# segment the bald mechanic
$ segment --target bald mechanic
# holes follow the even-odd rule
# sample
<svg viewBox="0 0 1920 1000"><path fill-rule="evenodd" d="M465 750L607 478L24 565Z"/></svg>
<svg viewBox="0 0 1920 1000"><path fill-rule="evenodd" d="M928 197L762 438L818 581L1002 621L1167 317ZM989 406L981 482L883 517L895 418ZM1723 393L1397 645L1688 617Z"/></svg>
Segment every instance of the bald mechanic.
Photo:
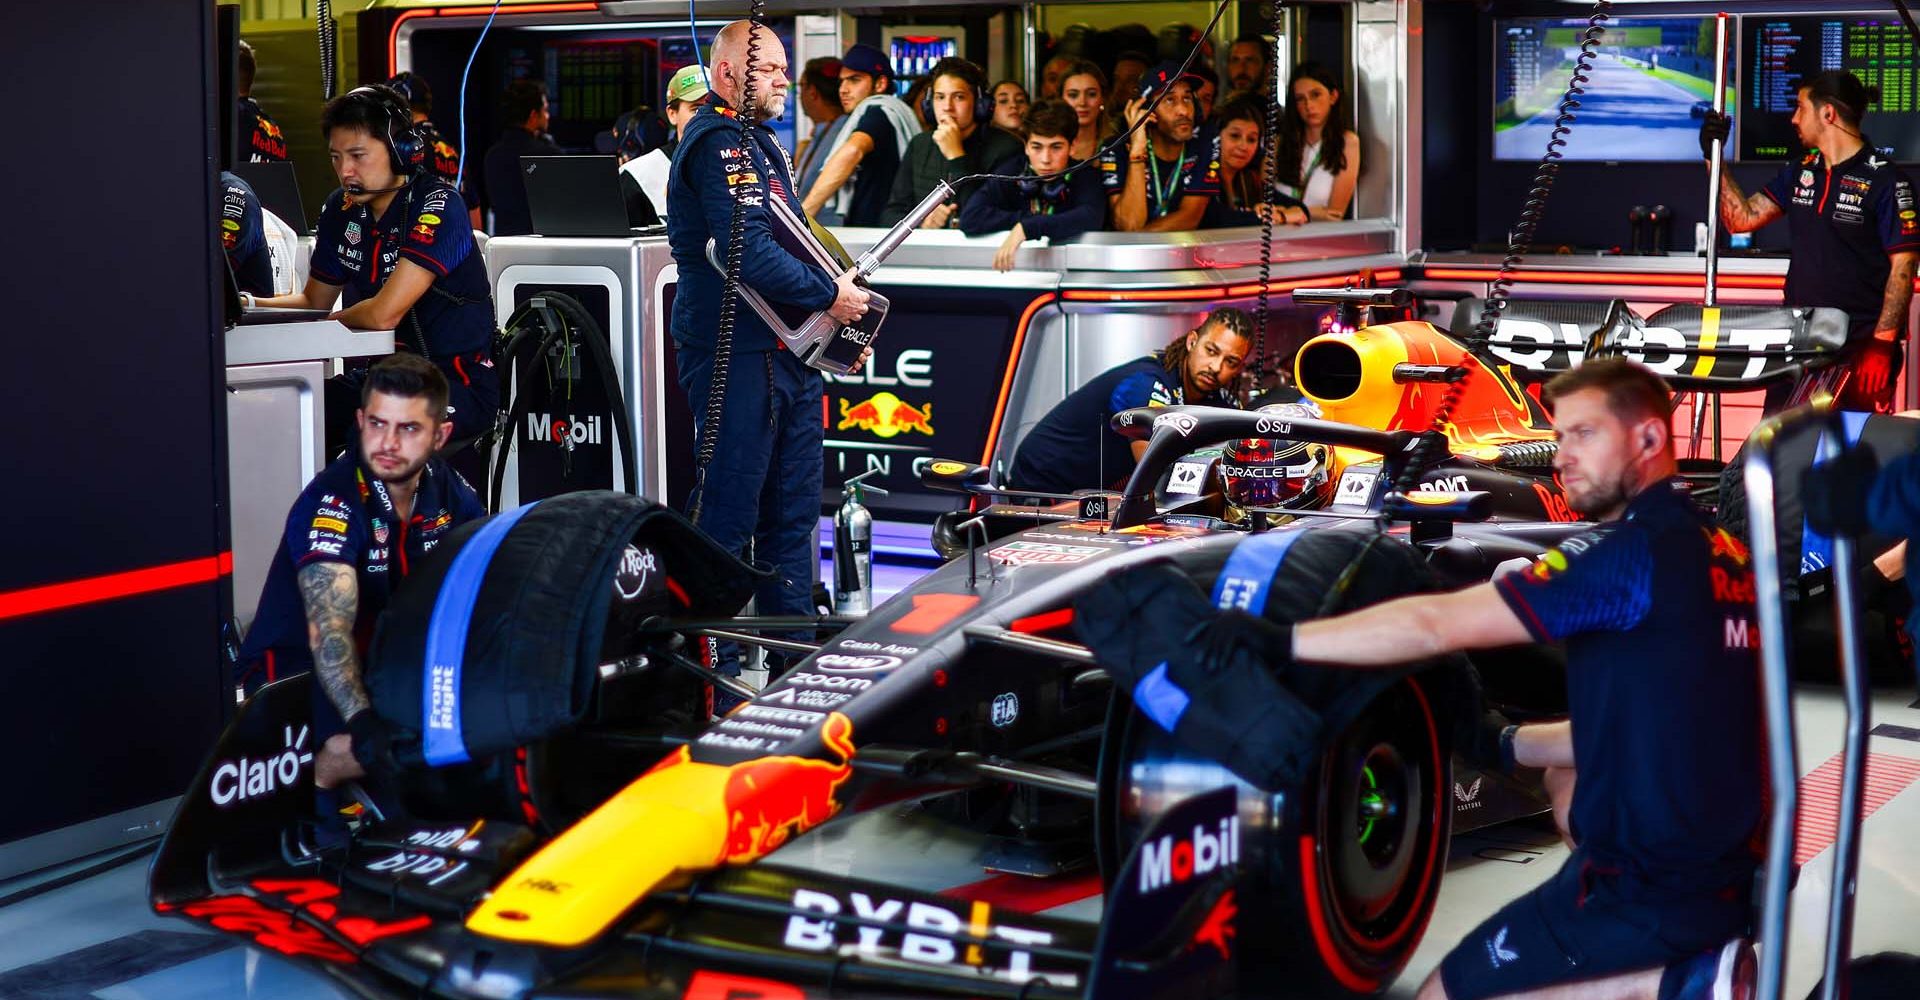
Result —
<svg viewBox="0 0 1920 1000"><path fill-rule="evenodd" d="M1270 625L1269 660L1382 668L1460 651L1535 642L1565 642L1570 721L1525 726L1502 733L1504 756L1572 785L1570 829L1577 846L1558 873L1484 922L1452 951L1419 990L1420 1000L1479 1000L1486 997L1635 998L1705 997L1752 956L1745 943L1764 782L1752 572L1740 543L1715 527L1676 484L1669 388L1649 370L1623 359L1599 359L1556 377L1544 389L1559 445L1554 464L1571 507L1601 525L1545 554L1533 566L1457 592L1415 596L1296 626Z"/></svg>
<svg viewBox="0 0 1920 1000"><path fill-rule="evenodd" d="M842 323L853 323L866 312L869 295L845 276L838 280L789 254L772 236L768 199L781 198L797 215L802 209L783 151L768 128L744 129L738 109L749 103L760 122L779 118L787 104L787 56L776 34L762 26L757 32L751 94L747 94L748 21L735 21L718 32L712 49L710 94L684 126L668 184L668 238L680 275L670 326L677 350L678 378L690 404L698 435L713 434L714 456L689 505L700 504L698 525L725 548L773 566L776 575L756 593L760 615L811 614L823 466L822 375L794 357L750 307L735 308L731 360L720 427L706 428L724 275L709 262L706 244L713 239L718 260L728 260L732 218L737 203L743 216L740 281L770 300L827 312ZM721 668L737 674L737 662Z"/></svg>

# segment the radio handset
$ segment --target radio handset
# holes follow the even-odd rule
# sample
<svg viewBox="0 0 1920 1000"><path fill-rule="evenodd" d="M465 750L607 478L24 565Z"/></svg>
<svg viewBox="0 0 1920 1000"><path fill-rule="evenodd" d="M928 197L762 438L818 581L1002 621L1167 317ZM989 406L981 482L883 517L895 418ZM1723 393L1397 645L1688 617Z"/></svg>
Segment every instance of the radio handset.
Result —
<svg viewBox="0 0 1920 1000"><path fill-rule="evenodd" d="M843 375L858 364L864 351L872 345L891 305L886 297L866 286L865 281L934 210L953 196L953 187L943 181L860 257L851 259L828 232L817 231L810 219L795 211L781 198L768 198L772 237L789 253L837 278L849 272L870 295L867 313L853 325L842 325L824 310L814 311L770 301L742 282L739 295L803 363L826 372ZM708 240L707 259L724 274L724 263L713 240Z"/></svg>

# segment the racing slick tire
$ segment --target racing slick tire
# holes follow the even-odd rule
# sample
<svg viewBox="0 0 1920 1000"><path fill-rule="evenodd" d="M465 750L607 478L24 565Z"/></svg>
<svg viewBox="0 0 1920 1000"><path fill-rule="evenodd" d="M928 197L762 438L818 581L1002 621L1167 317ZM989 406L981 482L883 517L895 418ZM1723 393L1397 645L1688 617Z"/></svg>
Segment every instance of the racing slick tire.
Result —
<svg viewBox="0 0 1920 1000"><path fill-rule="evenodd" d="M1162 814L1189 797L1227 784L1239 788L1241 881L1237 968L1242 989L1257 996L1284 982L1286 996L1362 996L1379 994L1391 983L1418 947L1438 895L1453 816L1450 739L1459 699L1450 670L1440 667L1395 680L1322 740L1318 761L1299 788L1261 789L1203 754L1185 746L1134 708L1126 692L1116 692L1101 753L1095 841L1103 878L1112 881L1146 829ZM1330 614L1425 588L1415 554L1397 544L1367 554L1374 560ZM1275 583L1299 593L1328 593L1325 563L1284 568ZM1290 619L1295 613L1272 610L1270 616Z"/></svg>

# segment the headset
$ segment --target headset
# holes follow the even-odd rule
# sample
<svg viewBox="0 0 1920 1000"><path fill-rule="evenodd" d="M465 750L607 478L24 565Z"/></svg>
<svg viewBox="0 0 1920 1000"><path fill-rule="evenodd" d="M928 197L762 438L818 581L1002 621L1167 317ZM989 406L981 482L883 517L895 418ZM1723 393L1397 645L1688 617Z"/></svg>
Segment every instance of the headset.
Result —
<svg viewBox="0 0 1920 1000"><path fill-rule="evenodd" d="M384 122L384 141L389 151L392 170L398 178L407 178L424 167L428 142L420 129L413 121L411 109L407 102L394 88L384 85L368 85L356 88L343 96L371 106L375 111L375 120ZM388 188L372 189L348 187L348 194L376 194L399 190L405 182Z"/></svg>
<svg viewBox="0 0 1920 1000"><path fill-rule="evenodd" d="M948 57L939 61L928 73L928 86L922 97L919 109L924 120L932 127L936 122L933 104L933 83L939 76L956 76L966 81L972 88L974 95L974 120L976 125L988 124L993 118L993 98L985 76L972 62L954 57Z"/></svg>

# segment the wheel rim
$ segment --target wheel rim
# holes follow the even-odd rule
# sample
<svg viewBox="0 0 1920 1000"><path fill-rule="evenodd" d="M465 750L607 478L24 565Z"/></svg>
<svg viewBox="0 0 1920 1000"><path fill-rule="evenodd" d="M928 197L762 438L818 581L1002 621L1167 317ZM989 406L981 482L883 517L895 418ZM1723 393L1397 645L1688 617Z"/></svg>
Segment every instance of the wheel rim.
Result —
<svg viewBox="0 0 1920 1000"><path fill-rule="evenodd" d="M1403 713L1389 710L1362 722L1339 739L1328 756L1323 790L1322 837L1331 901L1346 923L1363 936L1396 918L1408 900L1413 865L1426 831L1421 805L1428 780L1418 763L1417 748L1402 745L1410 733L1422 732L1406 726Z"/></svg>

